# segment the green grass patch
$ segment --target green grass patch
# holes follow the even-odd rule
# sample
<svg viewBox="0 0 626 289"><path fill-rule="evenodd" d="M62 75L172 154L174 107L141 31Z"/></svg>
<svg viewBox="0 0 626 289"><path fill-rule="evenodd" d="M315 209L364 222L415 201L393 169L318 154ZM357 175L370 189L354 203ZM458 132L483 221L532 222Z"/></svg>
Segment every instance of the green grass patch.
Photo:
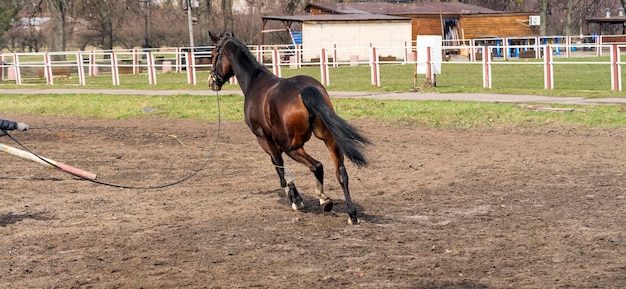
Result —
<svg viewBox="0 0 626 289"><path fill-rule="evenodd" d="M555 108L565 108L569 110L561 111L535 111L516 104L477 102L433 101L376 100L366 99L336 99L332 100L339 115L350 118L376 118L401 124L413 124L418 126L458 128L476 128L497 127L542 125L554 123L559 123L584 127L592 127L613 128L626 126L626 117L622 107L614 106L603 106L555 105L549 106Z"/></svg>
<svg viewBox="0 0 626 289"><path fill-rule="evenodd" d="M101 94L43 94L39 95L0 95L0 106L4 107L3 112L8 113L33 114L47 116L64 116L68 117L126 119L155 115L170 118L209 120L216 120L218 116L218 103L215 96L208 97L204 96L188 95L158 96L132 96ZM220 95L220 109L222 119L233 120L243 119L243 97L235 95Z"/></svg>
<svg viewBox="0 0 626 289"><path fill-rule="evenodd" d="M339 115L348 119L362 118L383 120L385 123L433 127L473 128L541 125L559 123L584 127L596 127L605 128L626 127L625 113L622 106L604 106L554 105L558 108L571 108L573 111L534 111L512 104L476 102L384 100L360 99L341 99L333 99L333 103ZM137 96L90 94L9 95L0 95L0 105L3 109L3 113L30 114L49 116L66 116L88 118L130 119L156 115L162 117L215 121L218 117L218 102L216 96L178 95L170 96ZM236 95L219 95L221 118L225 120L243 120L243 97Z"/></svg>

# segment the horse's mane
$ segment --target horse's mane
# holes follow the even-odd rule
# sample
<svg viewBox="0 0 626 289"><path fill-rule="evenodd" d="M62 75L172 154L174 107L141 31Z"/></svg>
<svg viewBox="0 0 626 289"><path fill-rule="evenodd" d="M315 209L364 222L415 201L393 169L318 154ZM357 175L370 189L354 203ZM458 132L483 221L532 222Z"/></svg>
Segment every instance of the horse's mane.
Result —
<svg viewBox="0 0 626 289"><path fill-rule="evenodd" d="M247 69L257 68L261 68L267 70L267 69L257 61L256 57L254 57L247 46L242 42L238 39L232 36L226 36L235 47L238 52L235 56L240 64L248 63L252 66Z"/></svg>

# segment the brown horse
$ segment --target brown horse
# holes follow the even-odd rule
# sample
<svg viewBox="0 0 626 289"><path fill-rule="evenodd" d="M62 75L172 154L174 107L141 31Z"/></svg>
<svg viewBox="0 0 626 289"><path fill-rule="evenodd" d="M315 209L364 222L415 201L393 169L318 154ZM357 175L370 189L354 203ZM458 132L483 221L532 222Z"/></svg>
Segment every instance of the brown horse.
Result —
<svg viewBox="0 0 626 289"><path fill-rule="evenodd" d="M294 160L307 166L316 177L316 193L320 199L320 204L324 211L330 211L333 206L332 200L324 194L323 180L324 174L323 165L305 152L304 145L310 138L312 134L323 141L329 150L335 165L337 178L343 190L348 210L349 223L355 224L359 222L355 206L351 200L348 185L348 177L344 164L344 155L358 166L366 165L367 161L361 149L370 142L353 127L335 113L326 90L321 83L309 76L297 76L286 79L276 77L265 67L258 63L247 47L239 40L227 33L217 36L209 32L211 39L217 44L212 53L212 69L208 81L209 88L218 92L229 78L235 75L245 96L244 108L245 121L265 152L269 154L278 174L281 185L285 190L294 210L304 207L303 199L291 179L285 180L285 169L282 154L285 153Z"/></svg>

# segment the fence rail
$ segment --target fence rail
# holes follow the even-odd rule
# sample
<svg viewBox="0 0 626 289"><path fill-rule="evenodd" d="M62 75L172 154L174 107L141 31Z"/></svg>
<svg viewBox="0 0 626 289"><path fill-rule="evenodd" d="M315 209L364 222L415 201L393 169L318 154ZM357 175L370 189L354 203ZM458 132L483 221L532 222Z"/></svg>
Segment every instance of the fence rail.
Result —
<svg viewBox="0 0 626 289"><path fill-rule="evenodd" d="M381 86L381 65L399 64L415 66L414 74L424 74L426 81L436 83L435 73L439 73L441 63L482 65L483 88L492 88L493 73L491 68L495 65L519 65L530 64L525 61L514 61L527 58L543 60L530 62L544 65L544 89L554 89L554 65L604 64L610 66L611 78L611 90L622 91L622 58L626 52L626 43L603 44L601 37L593 43L568 40L562 41L546 38L528 38L500 39L488 38L489 42L485 39L459 40L455 46L445 42L440 48L429 47L425 50L417 47L415 43L407 43L402 47L403 55L397 56L378 55L380 50L388 51L389 47L334 47L317 50L308 50L298 46L283 45L277 46L250 46L251 51L255 57L277 76L281 76L284 68L296 69L306 66L318 66L320 70L320 80L325 85L330 85L331 79L329 67L358 66L370 66L372 85ZM139 50L21 53L10 53L0 54L0 83L13 83L21 85L26 81L37 82L45 81L46 85L53 85L56 77L77 75L77 85L86 85L87 76L110 75L112 85L121 85L123 81L121 75L145 75L149 84L156 85L159 73L186 73L188 85L196 85L198 72L211 70L211 52L213 47L193 48L168 48L147 51ZM571 60L579 56L598 57L608 54L608 61L585 62ZM356 52L364 49L368 51L365 58ZM429 56L417 58L417 54L425 51ZM304 59L304 54L318 56ZM351 55L342 58L337 55Z"/></svg>

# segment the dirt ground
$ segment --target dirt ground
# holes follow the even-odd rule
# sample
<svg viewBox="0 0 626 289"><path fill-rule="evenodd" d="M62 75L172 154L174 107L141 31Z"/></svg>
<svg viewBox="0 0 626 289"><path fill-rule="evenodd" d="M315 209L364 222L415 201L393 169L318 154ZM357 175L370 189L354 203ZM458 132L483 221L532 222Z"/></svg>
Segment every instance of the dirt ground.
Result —
<svg viewBox="0 0 626 289"><path fill-rule="evenodd" d="M18 157L0 153L0 288L465 288L626 288L626 129L588 130L554 125L465 130L428 128L370 120L352 120L375 144L367 150L371 165L360 169L348 163L352 196L357 205L362 223L357 226L348 226L346 208L329 155L319 140L308 142L308 152L326 165L326 191L336 202L332 213L322 212L314 193L315 179L305 167L290 160L286 162L305 200L306 208L299 212L292 211L281 189L273 166L243 122L222 122L220 138L216 138L217 124L185 120L167 120L156 117L137 120L108 120L42 117L23 115L2 115L6 118L49 127L10 133L27 147L45 157L99 174L98 181L142 188L125 189L91 183ZM191 179L176 185L155 189L146 189L182 179L202 167L208 157L207 166ZM9 137L1 136L0 143L18 147Z"/></svg>

